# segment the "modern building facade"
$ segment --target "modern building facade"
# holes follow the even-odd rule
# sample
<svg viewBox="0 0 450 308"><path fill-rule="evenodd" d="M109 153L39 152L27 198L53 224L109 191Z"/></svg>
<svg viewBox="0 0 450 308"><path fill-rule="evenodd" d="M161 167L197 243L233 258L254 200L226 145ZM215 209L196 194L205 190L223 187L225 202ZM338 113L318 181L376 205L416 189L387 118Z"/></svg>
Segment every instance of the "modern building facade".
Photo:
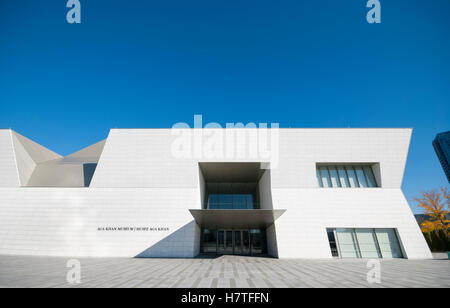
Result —
<svg viewBox="0 0 450 308"><path fill-rule="evenodd" d="M412 129L315 129L211 128L199 129L181 128L177 129L112 129L105 140L64 158L11 130L0 130L0 254L65 256L150 257L194 257L200 254L268 255L279 258L399 258L424 259L432 256L401 189Z"/></svg>
<svg viewBox="0 0 450 308"><path fill-rule="evenodd" d="M439 160L446 175L448 181L450 184L450 131L445 132L437 134L437 135L432 144L435 150Z"/></svg>

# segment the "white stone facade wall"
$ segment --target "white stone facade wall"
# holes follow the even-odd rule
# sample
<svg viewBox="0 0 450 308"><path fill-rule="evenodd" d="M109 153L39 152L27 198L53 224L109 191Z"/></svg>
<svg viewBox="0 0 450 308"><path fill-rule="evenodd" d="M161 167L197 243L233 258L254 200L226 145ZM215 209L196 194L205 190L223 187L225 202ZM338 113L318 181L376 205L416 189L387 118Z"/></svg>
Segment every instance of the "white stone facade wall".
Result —
<svg viewBox="0 0 450 308"><path fill-rule="evenodd" d="M0 187L16 187L20 186L18 171L16 164L16 160L14 152L14 148L12 140L12 134L10 130L0 130Z"/></svg>
<svg viewBox="0 0 450 308"><path fill-rule="evenodd" d="M432 258L426 242L402 192L398 189L365 189L351 188L345 189L320 188L316 189L273 189L274 208L288 209L276 222L278 252L281 257L292 258L331 258L331 253L325 228L394 228L398 230L407 258L413 259Z"/></svg>
<svg viewBox="0 0 450 308"><path fill-rule="evenodd" d="M275 224L273 224L266 229L267 245L268 254L273 257L277 258L279 257L277 241L276 227Z"/></svg>
<svg viewBox="0 0 450 308"><path fill-rule="evenodd" d="M196 226L188 210L197 206L199 202L198 190L194 189L181 189L176 191L165 189L98 189L76 188L55 189L51 188L0 188L0 254L68 256L175 257L194 257L197 253L196 243L197 241ZM168 227L170 231L98 231L98 227Z"/></svg>
<svg viewBox="0 0 450 308"><path fill-rule="evenodd" d="M10 131L0 131L0 254L50 255L69 256L192 257L199 253L200 231L188 210L201 208L203 180L199 172L198 162L262 162L259 158L250 157L222 158L191 157L182 159L174 157L171 148L175 138L169 129L151 129L147 130L111 130L102 154L90 188L20 188L18 174ZM431 254L400 188L402 182L411 133L411 129L280 129L277 161L270 161L272 169L264 175L259 187L263 207L287 210L268 231L269 250L281 258L331 258L326 231L326 227L397 228L407 258L431 258ZM319 188L316 177L316 163L379 163L382 187L367 189L335 189ZM128 226L133 227L170 227L168 232L97 231L98 227ZM238 142L237 148L245 148L252 140ZM272 186L271 194L260 189ZM216 130L208 130L209 135Z"/></svg>

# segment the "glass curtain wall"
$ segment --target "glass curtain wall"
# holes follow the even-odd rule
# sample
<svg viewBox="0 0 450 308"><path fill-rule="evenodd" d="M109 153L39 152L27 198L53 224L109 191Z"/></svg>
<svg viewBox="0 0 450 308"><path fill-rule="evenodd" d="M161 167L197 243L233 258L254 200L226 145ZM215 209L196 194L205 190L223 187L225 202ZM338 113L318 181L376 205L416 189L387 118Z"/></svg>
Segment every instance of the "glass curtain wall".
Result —
<svg viewBox="0 0 450 308"><path fill-rule="evenodd" d="M252 194L209 194L208 207L210 209L254 209L253 196Z"/></svg>
<svg viewBox="0 0 450 308"><path fill-rule="evenodd" d="M251 182L247 183L206 183L206 209L258 209L258 183Z"/></svg>

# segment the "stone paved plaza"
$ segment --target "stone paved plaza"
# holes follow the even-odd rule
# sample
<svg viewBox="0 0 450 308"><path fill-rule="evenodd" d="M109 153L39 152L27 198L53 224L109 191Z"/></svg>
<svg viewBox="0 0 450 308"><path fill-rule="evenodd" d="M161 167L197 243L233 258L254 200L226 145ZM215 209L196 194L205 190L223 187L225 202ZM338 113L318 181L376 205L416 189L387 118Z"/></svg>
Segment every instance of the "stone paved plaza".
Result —
<svg viewBox="0 0 450 308"><path fill-rule="evenodd" d="M368 284L366 280L367 269L365 260L309 260L287 259L255 258L232 256L224 256L216 258L178 259L86 258L80 258L82 278L81 285L69 285L66 281L68 258L5 256L0 256L0 287L164 287L195 288L236 287L241 288L302 287L450 287L450 260L381 260L381 284Z"/></svg>

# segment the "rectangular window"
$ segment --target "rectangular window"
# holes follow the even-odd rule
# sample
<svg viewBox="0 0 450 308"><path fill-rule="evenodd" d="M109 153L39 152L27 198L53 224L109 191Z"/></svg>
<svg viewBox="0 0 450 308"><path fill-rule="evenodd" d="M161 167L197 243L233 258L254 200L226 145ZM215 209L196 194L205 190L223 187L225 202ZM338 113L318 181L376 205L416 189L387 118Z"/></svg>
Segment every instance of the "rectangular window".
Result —
<svg viewBox="0 0 450 308"><path fill-rule="evenodd" d="M331 252L333 257L337 256L343 258L403 258L403 254L400 245L398 237L395 229L350 228L338 228L334 229L330 228L327 231Z"/></svg>
<svg viewBox="0 0 450 308"><path fill-rule="evenodd" d="M332 185L328 169L327 167L320 167L321 179L322 179L323 187L332 187Z"/></svg>
<svg viewBox="0 0 450 308"><path fill-rule="evenodd" d="M209 198L208 209L254 209L253 197L251 194L209 194Z"/></svg>
<svg viewBox="0 0 450 308"><path fill-rule="evenodd" d="M349 179L348 178L347 173L344 166L339 166L338 168L339 176L342 187L346 187L346 188L350 187Z"/></svg>
<svg viewBox="0 0 450 308"><path fill-rule="evenodd" d="M360 166L356 166L355 169L355 171L357 175L358 181L360 185L360 187L366 187L368 186L367 183L364 173L363 168Z"/></svg>
<svg viewBox="0 0 450 308"><path fill-rule="evenodd" d="M323 164L323 165L318 164L316 171L317 178L319 187L351 188L367 188L378 187L371 165L363 164L334 165Z"/></svg>
<svg viewBox="0 0 450 308"><path fill-rule="evenodd" d="M316 174L318 182L320 187L324 187L323 182L321 177L321 173L319 168L316 169Z"/></svg>
<svg viewBox="0 0 450 308"><path fill-rule="evenodd" d="M335 234L335 230L333 229L327 229L327 233L330 246L331 252L333 257L339 257L339 254L336 241Z"/></svg>
<svg viewBox="0 0 450 308"><path fill-rule="evenodd" d="M356 238L356 233L355 235L354 229L336 229L339 244L339 248L341 253L341 257L344 258L359 258L361 257L359 251Z"/></svg>
<svg viewBox="0 0 450 308"><path fill-rule="evenodd" d="M370 166L364 166L364 172L366 175L368 183L368 187L377 187L377 183L373 173L372 167Z"/></svg>
<svg viewBox="0 0 450 308"><path fill-rule="evenodd" d="M350 187L357 188L355 187L359 187L359 185L356 174L353 168L354 167L346 167L346 169L348 176L350 184Z"/></svg>
<svg viewBox="0 0 450 308"><path fill-rule="evenodd" d="M363 258L380 258L381 256L377 242L375 234L372 229L356 229L356 235L362 259Z"/></svg>
<svg viewBox="0 0 450 308"><path fill-rule="evenodd" d="M332 187L342 187L340 181L337 169L335 166L332 166L328 167L330 174L331 181L332 185Z"/></svg>
<svg viewBox="0 0 450 308"><path fill-rule="evenodd" d="M396 233L394 229L376 229L376 237L378 241L380 247L381 253L384 258L402 258L402 253L397 237Z"/></svg>

